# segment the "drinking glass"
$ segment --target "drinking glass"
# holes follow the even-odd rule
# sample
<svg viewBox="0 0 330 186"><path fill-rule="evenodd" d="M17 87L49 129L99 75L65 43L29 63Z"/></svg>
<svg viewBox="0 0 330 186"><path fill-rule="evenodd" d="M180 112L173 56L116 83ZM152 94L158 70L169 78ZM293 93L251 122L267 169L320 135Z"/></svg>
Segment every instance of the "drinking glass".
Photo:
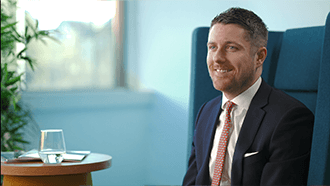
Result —
<svg viewBox="0 0 330 186"><path fill-rule="evenodd" d="M49 130L41 130L40 144L38 153L42 161L46 164L58 164L62 162L63 160L63 154L66 153L65 141L64 140L63 130L61 129L51 129Z"/></svg>

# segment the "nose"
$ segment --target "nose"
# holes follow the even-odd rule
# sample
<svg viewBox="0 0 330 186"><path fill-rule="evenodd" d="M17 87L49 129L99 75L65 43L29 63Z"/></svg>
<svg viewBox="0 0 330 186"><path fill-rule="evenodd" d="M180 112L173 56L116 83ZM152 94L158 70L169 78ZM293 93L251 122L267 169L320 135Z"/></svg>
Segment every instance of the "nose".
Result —
<svg viewBox="0 0 330 186"><path fill-rule="evenodd" d="M213 55L213 61L217 63L223 63L225 60L225 54L223 50L219 49L220 50L215 51Z"/></svg>

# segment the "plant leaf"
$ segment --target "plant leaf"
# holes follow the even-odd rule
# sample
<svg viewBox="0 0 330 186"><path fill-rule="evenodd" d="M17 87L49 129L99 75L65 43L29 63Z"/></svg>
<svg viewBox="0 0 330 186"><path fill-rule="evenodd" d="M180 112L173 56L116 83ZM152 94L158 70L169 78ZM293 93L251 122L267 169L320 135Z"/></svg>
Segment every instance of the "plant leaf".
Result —
<svg viewBox="0 0 330 186"><path fill-rule="evenodd" d="M32 71L34 71L34 60L33 60L29 57L20 56L20 58L26 60L28 63Z"/></svg>
<svg viewBox="0 0 330 186"><path fill-rule="evenodd" d="M15 83L20 81L21 80L21 76L24 74L21 74L11 79L9 79L6 83L5 81L5 86L9 86L15 84Z"/></svg>
<svg viewBox="0 0 330 186"><path fill-rule="evenodd" d="M11 28L17 24L19 22L15 22L4 26L1 26L1 34L5 29L10 28Z"/></svg>
<svg viewBox="0 0 330 186"><path fill-rule="evenodd" d="M29 144L29 142L21 139L15 139L16 142L19 142L25 144Z"/></svg>
<svg viewBox="0 0 330 186"><path fill-rule="evenodd" d="M17 57L21 56L23 52L24 53L28 48L26 47L20 51L17 55Z"/></svg>

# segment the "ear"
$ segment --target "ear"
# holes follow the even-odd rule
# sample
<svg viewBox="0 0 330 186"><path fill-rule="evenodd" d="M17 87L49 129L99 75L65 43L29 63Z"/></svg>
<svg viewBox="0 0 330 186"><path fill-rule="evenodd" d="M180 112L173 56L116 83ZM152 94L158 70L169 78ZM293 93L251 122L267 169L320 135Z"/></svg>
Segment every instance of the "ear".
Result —
<svg viewBox="0 0 330 186"><path fill-rule="evenodd" d="M256 63L256 64L258 67L263 65L263 63L265 60L267 55L267 51L266 47L260 47L257 51L255 55Z"/></svg>

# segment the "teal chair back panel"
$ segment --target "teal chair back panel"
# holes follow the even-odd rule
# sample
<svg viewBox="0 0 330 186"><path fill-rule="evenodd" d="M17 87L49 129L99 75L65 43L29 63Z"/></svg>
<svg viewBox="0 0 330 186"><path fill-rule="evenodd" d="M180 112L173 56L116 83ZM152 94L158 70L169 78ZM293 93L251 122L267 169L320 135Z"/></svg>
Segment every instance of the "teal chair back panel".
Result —
<svg viewBox="0 0 330 186"><path fill-rule="evenodd" d="M329 12L324 29L324 38L321 43L322 47L321 52L321 60L318 81L317 96L315 114L315 121L313 135L313 139L309 173L308 180L308 185L330 185L330 136L329 138L330 130L330 95L329 97L330 89L330 14Z"/></svg>
<svg viewBox="0 0 330 186"><path fill-rule="evenodd" d="M293 29L288 29L283 35L279 58L277 64L274 87L280 89L301 101L314 113L315 113L317 94L319 75L321 60L322 46L324 38L324 25L319 27L313 27Z"/></svg>

